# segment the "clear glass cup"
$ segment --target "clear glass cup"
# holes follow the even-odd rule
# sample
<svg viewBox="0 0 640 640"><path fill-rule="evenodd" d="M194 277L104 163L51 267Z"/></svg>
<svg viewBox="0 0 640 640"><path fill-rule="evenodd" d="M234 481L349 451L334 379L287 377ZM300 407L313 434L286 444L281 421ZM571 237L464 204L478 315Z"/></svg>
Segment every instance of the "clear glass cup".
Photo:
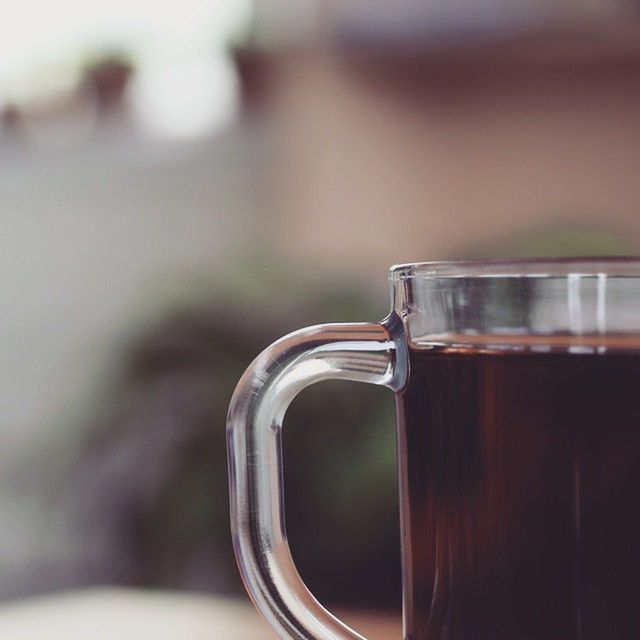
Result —
<svg viewBox="0 0 640 640"><path fill-rule="evenodd" d="M381 323L316 325L283 337L258 356L240 380L230 406L228 424L231 506L234 547L241 573L254 604L281 638L339 640L362 638L320 605L306 588L293 563L285 534L280 433L287 406L303 388L318 381L337 378L386 386L396 394L400 486L404 619L404 638L414 640L566 640L640 637L640 618L635 601L640 589L640 410L635 390L640 374L640 259L621 258L427 263L396 266L390 272L392 311Z"/></svg>

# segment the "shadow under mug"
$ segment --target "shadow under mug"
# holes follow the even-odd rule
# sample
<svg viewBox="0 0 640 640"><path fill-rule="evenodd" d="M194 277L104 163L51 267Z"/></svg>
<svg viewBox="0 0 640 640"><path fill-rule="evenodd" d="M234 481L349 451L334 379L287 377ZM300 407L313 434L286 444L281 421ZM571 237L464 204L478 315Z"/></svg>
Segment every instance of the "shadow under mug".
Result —
<svg viewBox="0 0 640 640"><path fill-rule="evenodd" d="M361 636L325 610L307 590L294 566L287 543L284 520L280 432L285 409L298 392L315 381L338 378L386 386L396 393L399 462L405 639L416 640L623 640L640 638L640 261L628 258L413 264L394 267L390 272L392 311L380 324L329 324L302 329L276 342L255 359L238 384L228 415L228 439L233 537L239 568L254 604L282 639L353 640Z"/></svg>

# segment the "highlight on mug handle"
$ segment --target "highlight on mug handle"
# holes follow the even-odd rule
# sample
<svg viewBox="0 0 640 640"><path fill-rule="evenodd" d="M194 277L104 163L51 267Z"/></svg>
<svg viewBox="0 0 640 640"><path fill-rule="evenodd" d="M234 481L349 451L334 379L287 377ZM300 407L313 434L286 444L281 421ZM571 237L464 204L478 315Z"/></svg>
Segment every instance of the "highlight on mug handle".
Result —
<svg viewBox="0 0 640 640"><path fill-rule="evenodd" d="M321 380L341 379L381 385L397 390L403 387L406 367L402 338L394 341L394 335L401 333L400 323L392 319L380 324L334 324L318 325L297 331L277 341L260 354L247 369L237 386L230 405L227 427L232 531L235 554L246 587L256 607L280 637L287 640L363 640L362 636L333 616L317 601L304 584L292 560L286 537L282 480L281 427L287 406L302 389Z"/></svg>

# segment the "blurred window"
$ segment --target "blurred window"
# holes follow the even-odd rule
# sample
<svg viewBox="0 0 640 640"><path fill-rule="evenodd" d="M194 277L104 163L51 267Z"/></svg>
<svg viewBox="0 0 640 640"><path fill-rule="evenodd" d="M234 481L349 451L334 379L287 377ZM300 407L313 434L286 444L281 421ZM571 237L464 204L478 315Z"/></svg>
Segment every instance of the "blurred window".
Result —
<svg viewBox="0 0 640 640"><path fill-rule="evenodd" d="M184 137L206 133L232 118L235 109L237 89L234 69L227 53L230 44L243 38L249 22L250 0L175 0L159 2L152 0L94 0L88 3L75 0L59 0L53 3L42 0L22 0L5 11L0 21L0 39L3 53L0 57L0 110L11 112L53 102L58 105L60 96L71 94L81 85L87 67L116 56L126 59L134 72L125 99L133 121L152 134Z"/></svg>

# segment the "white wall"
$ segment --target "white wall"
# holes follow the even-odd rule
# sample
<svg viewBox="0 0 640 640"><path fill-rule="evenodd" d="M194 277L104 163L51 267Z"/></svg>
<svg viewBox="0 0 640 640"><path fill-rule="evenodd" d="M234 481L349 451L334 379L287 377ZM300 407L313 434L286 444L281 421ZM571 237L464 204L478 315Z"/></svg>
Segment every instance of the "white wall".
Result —
<svg viewBox="0 0 640 640"><path fill-rule="evenodd" d="M254 194L259 153L251 136L236 130L205 142L174 146L154 144L122 135L113 140L97 140L78 149L52 150L0 148L1 283L0 287L0 460L21 444L28 444L82 405L93 382L136 326L154 304L166 303L168 297L178 295L194 275L212 275L221 268L225 257L241 250L253 240L249 232L253 214L257 215Z"/></svg>

